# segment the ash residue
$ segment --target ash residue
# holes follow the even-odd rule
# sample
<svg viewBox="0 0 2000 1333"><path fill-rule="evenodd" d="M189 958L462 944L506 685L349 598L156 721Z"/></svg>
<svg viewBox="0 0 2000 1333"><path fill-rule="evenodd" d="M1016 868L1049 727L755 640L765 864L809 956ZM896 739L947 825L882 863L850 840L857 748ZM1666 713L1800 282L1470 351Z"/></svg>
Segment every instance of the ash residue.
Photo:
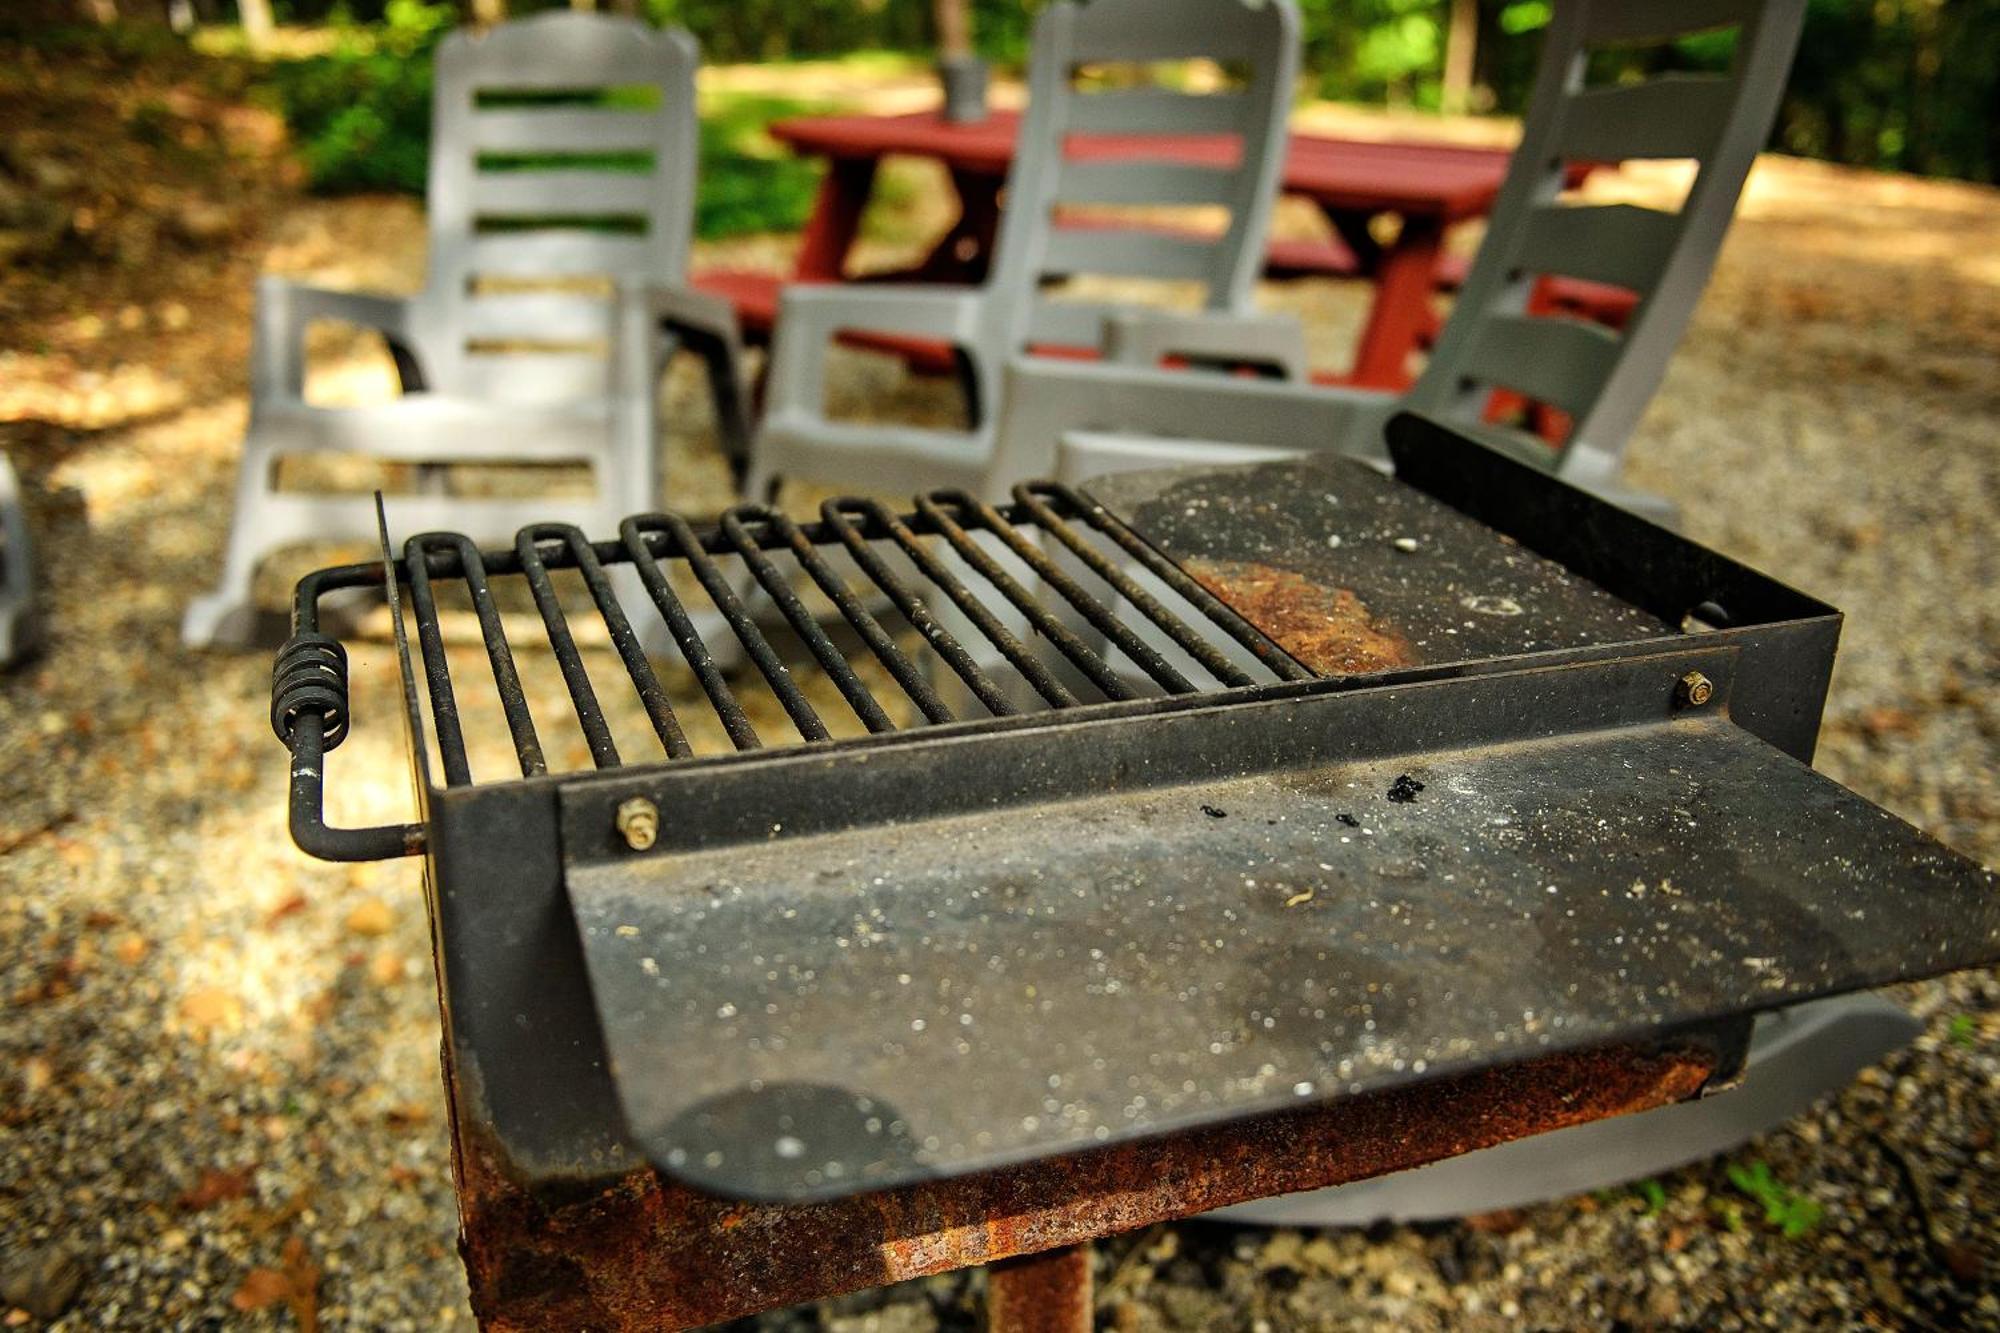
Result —
<svg viewBox="0 0 2000 1333"><path fill-rule="evenodd" d="M1405 804L1413 803L1424 789L1426 784L1406 774L1397 777L1386 792L1387 799L1394 803Z"/></svg>

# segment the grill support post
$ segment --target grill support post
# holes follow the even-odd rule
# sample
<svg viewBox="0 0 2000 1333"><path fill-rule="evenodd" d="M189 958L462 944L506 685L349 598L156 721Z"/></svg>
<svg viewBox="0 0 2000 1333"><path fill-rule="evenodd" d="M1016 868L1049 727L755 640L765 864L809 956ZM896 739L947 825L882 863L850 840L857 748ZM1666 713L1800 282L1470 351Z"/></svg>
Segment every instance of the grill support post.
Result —
<svg viewBox="0 0 2000 1333"><path fill-rule="evenodd" d="M1087 1242L994 1263L989 1266L986 1318L987 1333L1089 1333L1093 1326L1093 1285L1090 1247Z"/></svg>

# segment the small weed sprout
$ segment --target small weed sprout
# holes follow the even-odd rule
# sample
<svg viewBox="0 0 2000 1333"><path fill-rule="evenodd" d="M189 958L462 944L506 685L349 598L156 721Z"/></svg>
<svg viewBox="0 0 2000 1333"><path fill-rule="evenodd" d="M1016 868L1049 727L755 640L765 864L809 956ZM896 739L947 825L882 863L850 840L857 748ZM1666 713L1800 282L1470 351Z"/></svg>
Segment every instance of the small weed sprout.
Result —
<svg viewBox="0 0 2000 1333"><path fill-rule="evenodd" d="M1742 1234L1747 1228L1742 1205L1736 1200L1719 1196L1714 1196L1709 1199L1709 1206L1716 1214L1723 1227L1732 1234Z"/></svg>
<svg viewBox="0 0 2000 1333"><path fill-rule="evenodd" d="M1798 1239L1814 1229L1821 1220L1823 1209L1817 1201L1777 1180L1766 1163L1755 1160L1747 1165L1731 1164L1727 1169L1727 1177L1735 1188L1763 1209L1765 1223L1779 1229L1787 1239Z"/></svg>

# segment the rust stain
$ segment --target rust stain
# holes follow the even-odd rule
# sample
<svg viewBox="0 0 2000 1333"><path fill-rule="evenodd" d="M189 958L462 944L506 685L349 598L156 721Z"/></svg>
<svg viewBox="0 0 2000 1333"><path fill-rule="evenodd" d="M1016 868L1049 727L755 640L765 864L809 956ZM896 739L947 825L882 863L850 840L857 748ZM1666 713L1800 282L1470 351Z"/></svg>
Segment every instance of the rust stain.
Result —
<svg viewBox="0 0 2000 1333"><path fill-rule="evenodd" d="M1322 675L1333 676L1371 672L1418 664L1413 648L1402 634L1378 619L1351 589L1324 587L1290 570L1254 562L1187 560L1183 567L1201 584L1305 666Z"/></svg>
<svg viewBox="0 0 2000 1333"><path fill-rule="evenodd" d="M689 1328L872 1286L1066 1247L1246 1200L1383 1175L1535 1133L1684 1100L1700 1089L1718 1062L1715 1045L1692 1039L1661 1047L1624 1046L1552 1056L1528 1063L967 1177L815 1203L750 1205L703 1195L646 1168L601 1187L528 1187L518 1180L484 1126L458 1116L464 1101L454 1096L454 1165L460 1192L461 1243L476 1312L487 1330Z"/></svg>
<svg viewBox="0 0 2000 1333"><path fill-rule="evenodd" d="M987 1296L987 1328L990 1333L1090 1333L1093 1327L1093 1286L1088 1245L1080 1244L998 1262L990 1269Z"/></svg>

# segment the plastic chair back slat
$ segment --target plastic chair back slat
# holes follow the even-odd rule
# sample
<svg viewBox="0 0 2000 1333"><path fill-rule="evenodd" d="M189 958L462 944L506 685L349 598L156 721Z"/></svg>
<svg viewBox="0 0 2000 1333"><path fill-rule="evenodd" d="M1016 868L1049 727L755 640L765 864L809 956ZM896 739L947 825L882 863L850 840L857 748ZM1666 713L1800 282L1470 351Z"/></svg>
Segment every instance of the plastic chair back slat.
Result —
<svg viewBox="0 0 2000 1333"><path fill-rule="evenodd" d="M1569 160L1603 160L1705 158L1711 154L1730 122L1737 100L1737 89L1728 78L1700 75L1662 77L1631 85L1596 88L1580 91L1569 98L1555 150Z"/></svg>
<svg viewBox="0 0 2000 1333"><path fill-rule="evenodd" d="M1213 239L1126 228L1057 228L1049 235L1042 267L1047 274L1112 276L1172 280L1203 280L1211 275L1218 243Z"/></svg>
<svg viewBox="0 0 2000 1333"><path fill-rule="evenodd" d="M657 205L658 184L648 176L630 172L560 169L479 173L473 189L473 207L476 217L587 215L597 217L628 215L646 218Z"/></svg>
<svg viewBox="0 0 2000 1333"><path fill-rule="evenodd" d="M1682 223L1676 214L1629 204L1564 206L1552 204L1531 209L1523 224L1516 265L1529 273L1555 274L1603 283L1633 291L1649 291L1656 285L1674 251Z"/></svg>
<svg viewBox="0 0 2000 1333"><path fill-rule="evenodd" d="M1133 161L1111 160L1075 160L1063 162L1053 194L1059 205L1123 205L1230 206L1237 198L1237 170L1194 163Z"/></svg>
<svg viewBox="0 0 2000 1333"><path fill-rule="evenodd" d="M1074 94L1067 128L1071 133L1117 135L1187 135L1240 133L1254 108L1253 100L1241 94L1219 92L1200 94L1157 88L1130 88Z"/></svg>
<svg viewBox="0 0 2000 1333"><path fill-rule="evenodd" d="M1565 317L1511 316L1495 316L1485 321L1461 362L1463 377L1474 384L1511 389L1535 401L1550 404L1574 413L1590 405L1619 361L1621 339L1617 333L1601 325ZM1474 408L1483 406L1483 395L1475 394Z"/></svg>

